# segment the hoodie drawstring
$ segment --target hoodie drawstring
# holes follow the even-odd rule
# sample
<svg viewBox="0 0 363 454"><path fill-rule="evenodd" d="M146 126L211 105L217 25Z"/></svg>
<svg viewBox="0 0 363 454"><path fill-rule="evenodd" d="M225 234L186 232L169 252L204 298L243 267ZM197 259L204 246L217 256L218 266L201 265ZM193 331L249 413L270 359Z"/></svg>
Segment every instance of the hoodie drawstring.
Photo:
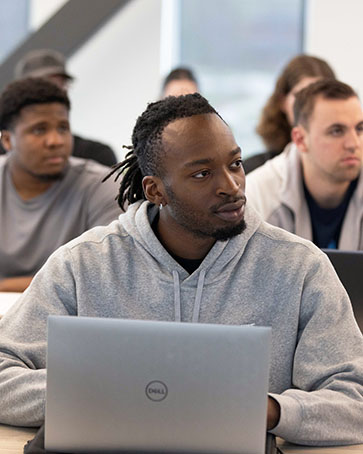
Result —
<svg viewBox="0 0 363 454"><path fill-rule="evenodd" d="M175 321L180 323L181 319L181 312L180 293L180 289L179 276L177 271L173 271L174 287L174 303Z"/></svg>
<svg viewBox="0 0 363 454"><path fill-rule="evenodd" d="M201 302L203 289L205 274L206 274L205 270L202 270L199 275L197 289L194 306L192 320L193 323L197 323L199 321L199 317Z"/></svg>
<svg viewBox="0 0 363 454"><path fill-rule="evenodd" d="M194 305L192 319L193 324L199 322L199 316L201 304L202 294L204 285L204 281L206 272L205 270L201 270L198 280L197 289ZM181 320L181 314L180 291L180 285L179 276L177 271L173 271L174 289L174 301L175 321L180 322Z"/></svg>

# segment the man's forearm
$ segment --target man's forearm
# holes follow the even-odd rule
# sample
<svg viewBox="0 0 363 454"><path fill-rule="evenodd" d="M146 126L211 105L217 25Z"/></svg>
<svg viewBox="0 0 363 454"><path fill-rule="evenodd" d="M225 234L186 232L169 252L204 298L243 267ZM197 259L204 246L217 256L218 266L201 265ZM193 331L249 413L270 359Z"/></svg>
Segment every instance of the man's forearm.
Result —
<svg viewBox="0 0 363 454"><path fill-rule="evenodd" d="M23 292L30 284L33 278L33 276L21 276L17 277L7 278L0 280L0 291L5 292Z"/></svg>
<svg viewBox="0 0 363 454"><path fill-rule="evenodd" d="M42 369L32 370L22 366L16 367L16 362L6 357L2 358L0 352L0 394L1 398L0 413L0 423L18 426L25 426L36 427L42 425L44 421L46 380L46 370Z"/></svg>

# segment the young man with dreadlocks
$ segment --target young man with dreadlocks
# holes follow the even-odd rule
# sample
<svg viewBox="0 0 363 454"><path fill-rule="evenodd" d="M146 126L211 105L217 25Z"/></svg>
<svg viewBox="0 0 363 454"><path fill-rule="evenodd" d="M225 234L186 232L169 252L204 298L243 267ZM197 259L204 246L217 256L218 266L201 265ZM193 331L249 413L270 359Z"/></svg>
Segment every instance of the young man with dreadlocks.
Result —
<svg viewBox="0 0 363 454"><path fill-rule="evenodd" d="M272 327L272 341L267 423L268 430L290 441L305 444L350 444L363 442L363 338L354 320L349 300L327 257L310 242L267 224L249 207L244 194L245 182L240 150L229 127L202 96L194 94L170 98L150 104L137 121L132 138L132 147L126 159L115 171L123 175L118 199L121 206L129 205L127 211L107 227L97 227L57 250L36 276L28 290L16 305L0 322L0 422L18 425L40 425L44 418L46 371L46 322L49 314L162 320L207 323L264 325Z"/></svg>

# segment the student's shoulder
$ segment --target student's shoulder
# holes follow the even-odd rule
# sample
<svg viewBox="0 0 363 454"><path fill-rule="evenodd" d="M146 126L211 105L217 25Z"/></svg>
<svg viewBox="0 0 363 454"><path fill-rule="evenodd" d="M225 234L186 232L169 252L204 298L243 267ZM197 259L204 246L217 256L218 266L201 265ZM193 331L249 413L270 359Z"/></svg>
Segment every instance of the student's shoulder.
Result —
<svg viewBox="0 0 363 454"><path fill-rule="evenodd" d="M74 142L73 151L73 156L84 158L92 159L106 166L110 166L114 165L117 161L115 154L111 148L106 144L93 140L75 135L73 135Z"/></svg>
<svg viewBox="0 0 363 454"><path fill-rule="evenodd" d="M65 249L71 252L77 250L88 249L109 248L116 244L121 245L119 244L127 241L129 235L122 226L122 224L119 219L116 219L106 226L98 226L94 227L75 238L64 245L60 249Z"/></svg>
<svg viewBox="0 0 363 454"><path fill-rule="evenodd" d="M67 274L73 275L73 280L80 272L82 275L89 274L94 275L94 278L111 263L116 263L118 267L125 261L127 256L133 253L132 244L127 233L122 228L116 219L106 226L98 226L91 229L61 246L52 253L43 267L44 271L51 275L57 276L60 273L64 273L62 278L67 279Z"/></svg>
<svg viewBox="0 0 363 454"><path fill-rule="evenodd" d="M251 172L246 176L246 181L249 185L262 183L263 184L270 180L273 181L277 185L279 185L284 177L287 167L287 160L288 150L286 150L274 158L268 160L261 166L257 168Z"/></svg>
<svg viewBox="0 0 363 454"><path fill-rule="evenodd" d="M263 219L267 220L280 204L281 192L285 184L288 173L288 156L289 150L287 147L282 153L274 158L269 160L263 165L250 173L246 177L246 194L248 202L262 215Z"/></svg>
<svg viewBox="0 0 363 454"><path fill-rule="evenodd" d="M85 178L89 176L105 176L110 173L110 168L91 159L82 158L78 157L71 156L69 159L69 169L70 171L79 175Z"/></svg>
<svg viewBox="0 0 363 454"><path fill-rule="evenodd" d="M83 189L86 187L94 187L107 188L119 186L119 182L115 183L113 178L109 178L102 184L103 179L109 175L111 171L110 167L105 166L90 159L86 159L74 157L69 157L69 166L67 178L71 184L77 185Z"/></svg>
<svg viewBox="0 0 363 454"><path fill-rule="evenodd" d="M269 222L262 221L259 226L256 232L256 240L263 242L266 249L271 250L289 251L293 254L302 254L302 257L307 256L315 257L319 259L327 256L317 246L310 241L305 239L286 230L268 223ZM289 260L287 256L285 260Z"/></svg>

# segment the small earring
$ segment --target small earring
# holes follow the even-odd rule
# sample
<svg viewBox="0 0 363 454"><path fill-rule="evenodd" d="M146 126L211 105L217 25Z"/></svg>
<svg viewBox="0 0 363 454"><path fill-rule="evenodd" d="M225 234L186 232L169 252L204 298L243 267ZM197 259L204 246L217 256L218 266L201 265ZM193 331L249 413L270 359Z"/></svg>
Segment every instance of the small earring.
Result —
<svg viewBox="0 0 363 454"><path fill-rule="evenodd" d="M159 208L161 211L163 207L162 203L160 203Z"/></svg>

